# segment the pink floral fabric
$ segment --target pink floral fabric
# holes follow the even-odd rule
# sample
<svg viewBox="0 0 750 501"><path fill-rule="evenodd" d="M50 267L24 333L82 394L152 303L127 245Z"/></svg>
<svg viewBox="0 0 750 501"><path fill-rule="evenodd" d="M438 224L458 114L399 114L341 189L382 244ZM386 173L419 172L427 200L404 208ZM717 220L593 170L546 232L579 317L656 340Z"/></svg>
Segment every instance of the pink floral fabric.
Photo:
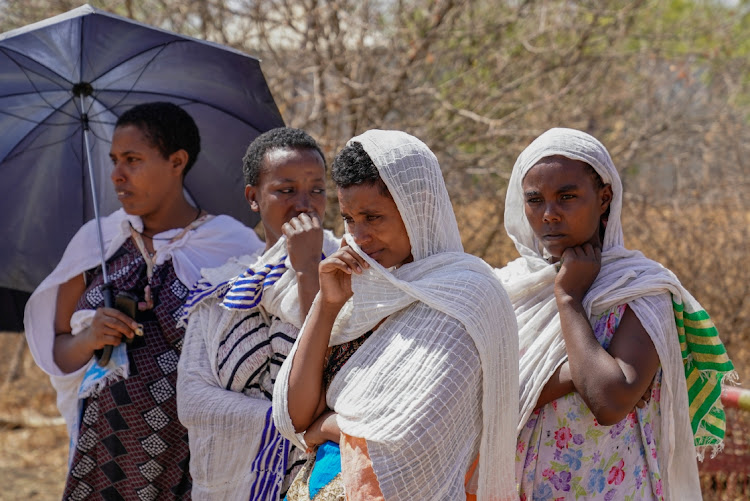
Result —
<svg viewBox="0 0 750 501"><path fill-rule="evenodd" d="M516 461L516 477L521 501L596 500L663 500L661 478L657 456L658 431L660 427L660 393L662 372L660 368L656 375L650 401L645 408L635 410L614 426L600 426L578 393L571 393L549 403L533 413L517 439ZM620 305L601 315L594 323L594 334L603 347L607 349L627 305Z"/></svg>

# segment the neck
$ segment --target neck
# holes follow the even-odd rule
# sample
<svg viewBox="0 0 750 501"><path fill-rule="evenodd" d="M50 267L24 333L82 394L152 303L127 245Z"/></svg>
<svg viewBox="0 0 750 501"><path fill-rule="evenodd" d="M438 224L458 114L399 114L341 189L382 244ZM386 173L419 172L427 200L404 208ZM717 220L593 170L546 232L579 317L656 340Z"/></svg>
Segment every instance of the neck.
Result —
<svg viewBox="0 0 750 501"><path fill-rule="evenodd" d="M185 227L198 218L200 210L188 203L184 196L180 196L174 203L162 207L157 213L141 216L143 224L143 234L151 236L172 229Z"/></svg>

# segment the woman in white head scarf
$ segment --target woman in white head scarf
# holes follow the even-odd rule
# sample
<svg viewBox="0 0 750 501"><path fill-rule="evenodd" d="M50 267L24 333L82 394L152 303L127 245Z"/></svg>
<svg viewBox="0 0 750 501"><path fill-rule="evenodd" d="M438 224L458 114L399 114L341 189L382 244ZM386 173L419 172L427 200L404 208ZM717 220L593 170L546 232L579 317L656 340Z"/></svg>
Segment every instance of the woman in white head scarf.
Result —
<svg viewBox="0 0 750 501"><path fill-rule="evenodd" d="M513 168L506 200L505 225L521 256L497 273L511 296L519 325L521 418L518 426L516 477L522 499L701 499L695 455L707 446L719 451L724 432L724 416L720 401L721 378L734 370L708 316L669 270L624 246L621 223L622 185L607 149L593 137L577 130L556 128L544 133L523 151Z"/></svg>
<svg viewBox="0 0 750 501"><path fill-rule="evenodd" d="M468 493L482 500L516 499L513 471L514 430L517 417L517 351L515 323L507 296L485 262L463 253L458 228L437 160L423 142L403 132L371 130L352 139L334 162L333 173L348 234L340 250L320 264L321 289L294 348L280 371L274 391L274 420L280 432L301 446L306 439L318 444L320 418L330 427L328 438L342 441L342 475L348 499L463 499ZM322 382L328 349L358 339L363 342L337 372L326 391ZM366 173L368 161L376 169L374 178ZM364 157L365 162L347 161L347 157ZM472 471L478 456L478 470Z"/></svg>

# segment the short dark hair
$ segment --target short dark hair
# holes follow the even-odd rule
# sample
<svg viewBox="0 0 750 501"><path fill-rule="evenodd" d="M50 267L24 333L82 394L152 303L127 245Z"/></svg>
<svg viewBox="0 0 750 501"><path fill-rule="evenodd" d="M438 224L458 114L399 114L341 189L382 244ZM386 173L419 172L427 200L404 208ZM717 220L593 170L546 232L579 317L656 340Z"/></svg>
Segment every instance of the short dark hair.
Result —
<svg viewBox="0 0 750 501"><path fill-rule="evenodd" d="M267 131L255 138L248 147L243 159L243 171L246 185L257 186L263 166L264 157L271 149L293 149L312 150L318 153L325 169L327 169L326 161L321 149L316 140L303 130L289 127L281 127Z"/></svg>
<svg viewBox="0 0 750 501"><path fill-rule="evenodd" d="M164 158L181 149L185 150L188 155L188 160L183 173L183 177L187 174L194 164L200 151L200 135L197 125L191 116L181 107L169 102L149 102L130 108L119 117L114 128L129 125L137 126L143 133L149 142L159 150Z"/></svg>
<svg viewBox="0 0 750 501"><path fill-rule="evenodd" d="M387 187L383 181L377 168L368 154L364 149L361 143L357 142L353 142L342 149L336 156L332 165L332 179L338 188L346 188L357 185L377 185L380 189L382 195L392 197Z"/></svg>

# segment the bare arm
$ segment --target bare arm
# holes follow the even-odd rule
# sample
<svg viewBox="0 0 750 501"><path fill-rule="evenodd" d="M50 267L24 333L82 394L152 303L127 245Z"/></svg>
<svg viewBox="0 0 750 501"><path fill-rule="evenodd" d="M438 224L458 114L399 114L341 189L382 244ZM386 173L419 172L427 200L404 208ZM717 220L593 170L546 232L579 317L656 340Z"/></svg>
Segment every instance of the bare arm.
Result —
<svg viewBox="0 0 750 501"><path fill-rule="evenodd" d="M91 326L76 336L72 336L70 322L77 303L86 288L83 275L78 275L59 287L57 298L54 324L55 336L53 351L55 362L62 371L66 373L74 372L84 366L91 358L96 350L101 349L105 345L119 345L123 335L132 338L137 327L137 323L126 315L112 308L98 308Z"/></svg>
<svg viewBox="0 0 750 501"><path fill-rule="evenodd" d="M319 269L320 285L320 298L313 306L303 330L300 334L298 346L293 361L289 377L288 404L289 415L296 431L301 432L306 430L314 421L319 411L319 405L324 394L323 381L323 374L330 335L335 319L344 303L351 297L351 273L359 273L369 265L346 245L328 258L320 263Z"/></svg>
<svg viewBox="0 0 750 501"><path fill-rule="evenodd" d="M600 250L588 245L567 249L563 255L563 262L556 281L555 292L569 363L571 378L575 387L600 424L609 425L619 422L638 404L651 383L659 365L659 359L651 339L631 309L627 309L614 335L608 351L603 348L596 339L582 304L583 297L599 272L601 260Z"/></svg>
<svg viewBox="0 0 750 501"><path fill-rule="evenodd" d="M309 446L319 445L327 441L339 443L341 433L336 420L337 414L329 409L324 412L309 426L304 435L305 443Z"/></svg>
<svg viewBox="0 0 750 501"><path fill-rule="evenodd" d="M565 361L553 374L544 387L541 392L536 405L535 410L540 408L549 403L563 396L575 391L575 387L570 372L569 362Z"/></svg>

